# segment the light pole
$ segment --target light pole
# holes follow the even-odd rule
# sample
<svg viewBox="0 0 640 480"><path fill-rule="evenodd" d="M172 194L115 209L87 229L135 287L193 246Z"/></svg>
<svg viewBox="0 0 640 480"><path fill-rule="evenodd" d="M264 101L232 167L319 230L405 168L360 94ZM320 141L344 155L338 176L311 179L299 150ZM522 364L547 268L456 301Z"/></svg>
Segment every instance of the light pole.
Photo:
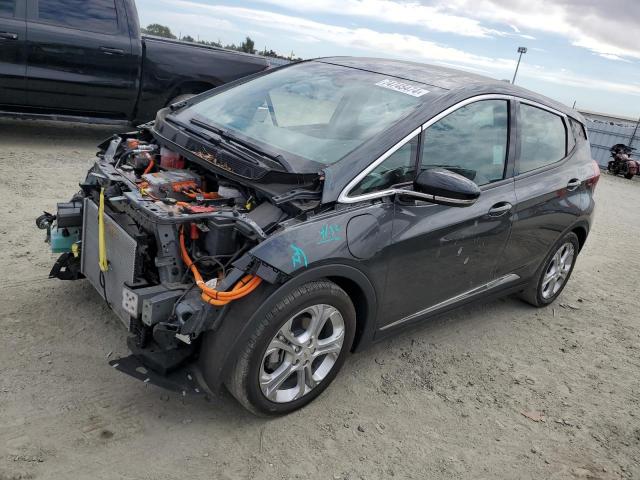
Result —
<svg viewBox="0 0 640 480"><path fill-rule="evenodd" d="M523 54L527 53L527 48L525 47L519 47L518 50L519 56L516 68L514 74L513 79L511 83L514 84L518 71L521 59Z"/></svg>

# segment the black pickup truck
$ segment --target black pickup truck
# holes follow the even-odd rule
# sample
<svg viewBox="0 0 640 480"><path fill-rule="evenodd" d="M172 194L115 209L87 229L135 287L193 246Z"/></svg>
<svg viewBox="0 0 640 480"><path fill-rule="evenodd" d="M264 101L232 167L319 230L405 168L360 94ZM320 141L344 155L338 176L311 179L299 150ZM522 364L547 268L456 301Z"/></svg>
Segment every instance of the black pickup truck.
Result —
<svg viewBox="0 0 640 480"><path fill-rule="evenodd" d="M153 119L157 110L189 94L197 94L238 78L268 69L270 65L268 58L195 44L142 35L134 0L0 0L0 114L19 115L40 115L88 119L99 122L116 120L140 123Z"/></svg>

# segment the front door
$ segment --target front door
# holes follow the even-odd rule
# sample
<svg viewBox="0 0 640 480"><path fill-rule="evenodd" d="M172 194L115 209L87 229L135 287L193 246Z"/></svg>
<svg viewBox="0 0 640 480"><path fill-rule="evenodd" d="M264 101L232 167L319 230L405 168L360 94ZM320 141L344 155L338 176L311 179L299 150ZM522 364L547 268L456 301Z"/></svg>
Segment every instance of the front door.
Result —
<svg viewBox="0 0 640 480"><path fill-rule="evenodd" d="M444 308L478 289L514 280L511 276L501 280L496 277L497 268L509 238L516 201L513 180L507 173L510 140L510 101L506 99L487 99L471 103L456 110L424 129L420 148L419 171L437 166L447 168L472 180L480 186L482 192L476 203L468 207L454 207L431 204L400 195L396 196L395 211L382 319L379 327L384 329L416 320L425 314Z"/></svg>
<svg viewBox="0 0 640 480"><path fill-rule="evenodd" d="M131 114L137 97L138 75L138 58L132 54L132 47L126 18L120 0L38 0L29 4L28 25L27 102L32 107L80 114L85 113L125 118Z"/></svg>
<svg viewBox="0 0 640 480"><path fill-rule="evenodd" d="M25 92L26 57L26 25L24 13L24 0L0 0L0 105L19 106L24 105L26 97Z"/></svg>

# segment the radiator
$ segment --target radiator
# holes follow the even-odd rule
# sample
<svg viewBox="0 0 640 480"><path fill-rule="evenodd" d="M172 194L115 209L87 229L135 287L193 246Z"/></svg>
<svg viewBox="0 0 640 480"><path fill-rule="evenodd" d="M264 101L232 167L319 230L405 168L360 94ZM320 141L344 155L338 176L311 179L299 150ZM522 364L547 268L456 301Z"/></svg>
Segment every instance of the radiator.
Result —
<svg viewBox="0 0 640 480"><path fill-rule="evenodd" d="M122 321L129 330L130 324L130 315L122 306L123 287L125 283L133 283L135 275L137 248L137 242L107 214L104 215L104 221L107 258L109 265L108 271L104 272L104 289L101 284L100 277L98 239L98 206L90 199L85 197L83 212L83 224L81 256L81 271L102 297L106 299L112 309Z"/></svg>

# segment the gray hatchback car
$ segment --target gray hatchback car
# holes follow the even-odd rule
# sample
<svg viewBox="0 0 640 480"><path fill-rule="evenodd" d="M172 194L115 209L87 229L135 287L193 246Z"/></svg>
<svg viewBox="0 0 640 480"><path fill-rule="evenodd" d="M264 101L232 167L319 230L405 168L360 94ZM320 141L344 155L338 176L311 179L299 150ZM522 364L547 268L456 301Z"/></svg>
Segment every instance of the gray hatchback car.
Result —
<svg viewBox="0 0 640 480"><path fill-rule="evenodd" d="M224 386L247 408L258 414L284 414L306 405L322 392L335 377L349 353L448 310L488 296L517 292L538 308L552 303L564 288L589 233L599 169L591 157L583 118L575 111L533 92L488 78L440 67L381 59L339 57L302 62L245 78L159 111L156 121L105 141L78 194L38 220L59 256L50 276L68 280L87 278L130 331L131 356L113 361L112 366L139 379L185 393L201 393Z"/></svg>

